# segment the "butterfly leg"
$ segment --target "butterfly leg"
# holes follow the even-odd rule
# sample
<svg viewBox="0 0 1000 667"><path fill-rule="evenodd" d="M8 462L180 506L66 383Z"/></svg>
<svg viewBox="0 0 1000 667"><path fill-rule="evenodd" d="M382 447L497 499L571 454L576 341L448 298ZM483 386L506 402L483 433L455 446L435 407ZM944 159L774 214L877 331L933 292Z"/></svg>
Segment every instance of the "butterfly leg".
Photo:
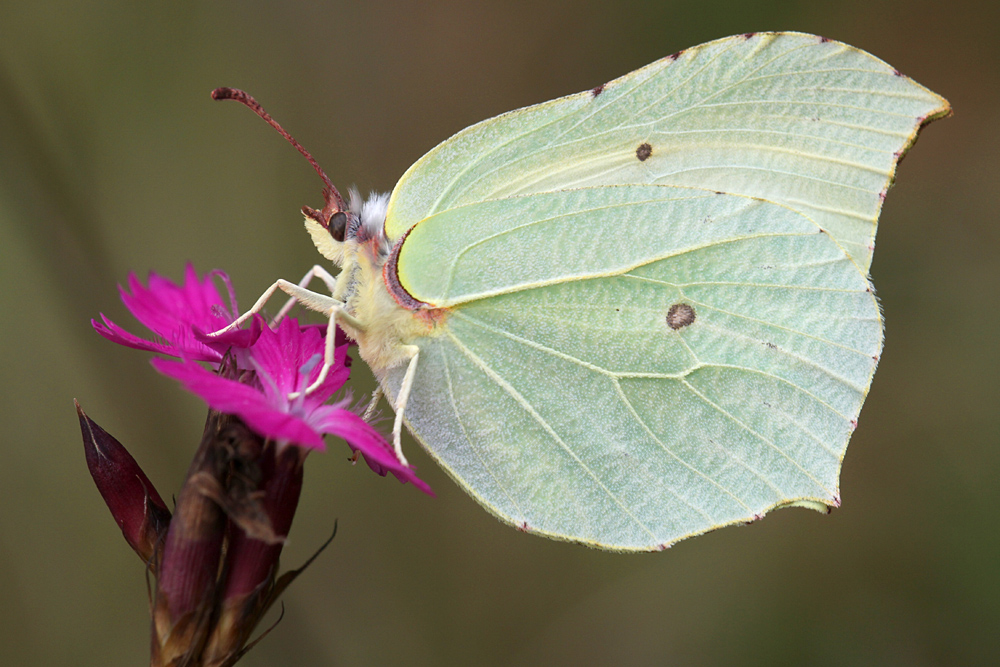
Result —
<svg viewBox="0 0 1000 667"><path fill-rule="evenodd" d="M305 389L304 393L310 394L324 382L334 362L337 319L359 330L364 330L363 324L355 318L347 313L342 302L332 297L320 294L280 278L264 292L251 309L235 320L232 324L209 335L215 336L240 326L256 313L260 312L266 303L279 289L289 295L293 301L301 304L308 309L321 313L329 318L329 324L325 338L324 361L319 375L315 381ZM301 392L291 392L287 398L294 400ZM319 277L326 282L325 272L320 268ZM306 278L302 282L309 283ZM315 274L319 272L310 271ZM327 275L332 281L332 277Z"/></svg>
<svg viewBox="0 0 1000 667"><path fill-rule="evenodd" d="M319 265L314 265L298 283L298 287L305 288L315 278L321 279L331 294L335 292L336 278L329 273L326 269ZM282 308L272 320L272 325L278 324L288 313L298 301L294 296L291 296Z"/></svg>
<svg viewBox="0 0 1000 667"><path fill-rule="evenodd" d="M395 416L393 431L393 443L398 458L405 465L409 465L401 450L401 430L406 406L415 376L420 350L418 346L412 345L407 345L402 348L406 354L410 356L406 371L404 375L394 408Z"/></svg>
<svg viewBox="0 0 1000 667"><path fill-rule="evenodd" d="M288 399L293 399L304 393L308 395L322 385L334 363L337 322L342 321L357 330L365 330L364 324L346 312L343 303L331 297L324 296L285 281L278 281L286 283L280 288L307 308L323 314L328 317L329 322L325 336L324 357L323 365L315 381L302 392L293 392L288 395Z"/></svg>
<svg viewBox="0 0 1000 667"><path fill-rule="evenodd" d="M213 336L238 328L254 315L261 311L266 303L279 289L309 309L326 314L333 308L339 306L342 310L343 304L332 297L328 297L282 279L279 279L266 290L249 310L240 316L229 325L209 334ZM344 318L349 317L344 312Z"/></svg>
<svg viewBox="0 0 1000 667"><path fill-rule="evenodd" d="M217 336L223 333L240 327L255 314L259 313L267 302L281 286L282 282L288 281L278 280L267 289L258 299L254 306L227 326L209 334L209 336Z"/></svg>
<svg viewBox="0 0 1000 667"><path fill-rule="evenodd" d="M377 386L373 392L369 403L362 417L366 422L370 420L382 395L382 391L381 386Z"/></svg>

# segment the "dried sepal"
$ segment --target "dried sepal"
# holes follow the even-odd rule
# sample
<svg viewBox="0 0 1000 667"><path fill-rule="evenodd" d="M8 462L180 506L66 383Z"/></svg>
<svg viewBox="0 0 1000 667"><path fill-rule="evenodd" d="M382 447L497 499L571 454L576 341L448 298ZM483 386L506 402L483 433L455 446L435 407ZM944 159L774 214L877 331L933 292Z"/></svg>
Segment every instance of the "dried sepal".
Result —
<svg viewBox="0 0 1000 667"><path fill-rule="evenodd" d="M210 411L202 440L177 499L177 504L164 549L161 570L154 597L152 632L152 667L184 664L200 665L202 653L215 622L217 598L228 518L216 498L226 495L233 467L242 467L242 462L258 459L264 442L240 420L230 415Z"/></svg>

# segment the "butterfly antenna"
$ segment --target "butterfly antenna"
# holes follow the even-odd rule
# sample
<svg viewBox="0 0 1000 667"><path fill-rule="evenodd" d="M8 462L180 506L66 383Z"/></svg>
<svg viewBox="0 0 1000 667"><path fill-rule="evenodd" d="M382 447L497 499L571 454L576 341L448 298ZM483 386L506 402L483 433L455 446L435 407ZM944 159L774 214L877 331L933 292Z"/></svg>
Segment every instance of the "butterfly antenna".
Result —
<svg viewBox="0 0 1000 667"><path fill-rule="evenodd" d="M303 213L323 226L329 229L329 221L334 214L346 210L345 201L313 156L272 118L252 96L241 90L227 87L221 87L212 91L211 95L214 100L234 100L244 104L275 129L307 159L324 182L324 192L325 205L321 212L306 206L302 208Z"/></svg>

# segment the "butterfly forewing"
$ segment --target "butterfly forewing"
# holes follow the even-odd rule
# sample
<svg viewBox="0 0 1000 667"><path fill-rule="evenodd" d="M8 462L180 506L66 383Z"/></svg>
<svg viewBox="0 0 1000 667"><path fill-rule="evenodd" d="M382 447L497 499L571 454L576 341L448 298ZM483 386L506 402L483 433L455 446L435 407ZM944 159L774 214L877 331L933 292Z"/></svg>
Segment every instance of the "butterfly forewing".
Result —
<svg viewBox="0 0 1000 667"><path fill-rule="evenodd" d="M502 115L472 126L436 147L410 168L393 191L386 222L386 233L394 240L419 221L452 208L491 199L589 186L617 184L668 184L698 187L763 198L795 208L829 232L867 274L879 211L900 155L912 144L921 125L948 112L947 102L871 55L844 44L805 34L760 33L715 41L661 60L596 89Z"/></svg>

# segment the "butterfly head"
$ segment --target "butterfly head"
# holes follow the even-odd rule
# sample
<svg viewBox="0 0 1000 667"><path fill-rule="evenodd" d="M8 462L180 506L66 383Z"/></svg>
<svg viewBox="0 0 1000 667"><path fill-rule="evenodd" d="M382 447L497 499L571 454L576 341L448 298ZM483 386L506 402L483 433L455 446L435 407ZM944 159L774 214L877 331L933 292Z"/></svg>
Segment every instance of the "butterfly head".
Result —
<svg viewBox="0 0 1000 667"><path fill-rule="evenodd" d="M306 227L319 252L325 257L340 267L344 267L346 259L363 247L368 250L376 264L380 265L388 255L391 248L384 234L384 224L389 195L382 193L373 193L365 200L357 190L352 188L349 193L347 210L337 210L328 214L328 208L321 210L303 207Z"/></svg>

